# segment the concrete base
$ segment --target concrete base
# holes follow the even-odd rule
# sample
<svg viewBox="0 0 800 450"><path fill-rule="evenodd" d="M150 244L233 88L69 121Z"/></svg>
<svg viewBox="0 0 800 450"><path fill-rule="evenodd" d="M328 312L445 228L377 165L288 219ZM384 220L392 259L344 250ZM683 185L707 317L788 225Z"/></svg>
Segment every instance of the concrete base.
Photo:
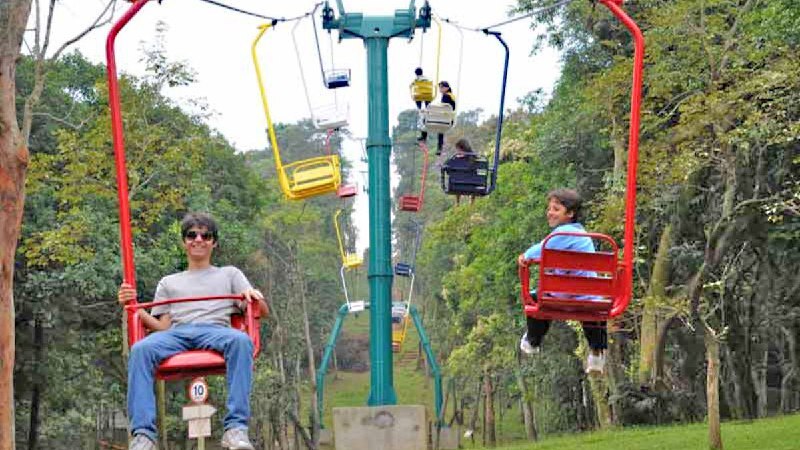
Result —
<svg viewBox="0 0 800 450"><path fill-rule="evenodd" d="M425 407L420 405L403 405L401 406L352 407L333 408L334 440L336 450L427 450L428 444L426 413Z"/></svg>
<svg viewBox="0 0 800 450"><path fill-rule="evenodd" d="M454 427L443 427L439 430L437 438L437 432L435 424L431 424L431 434L434 449L446 450L459 449L461 436L460 427L456 426Z"/></svg>
<svg viewBox="0 0 800 450"><path fill-rule="evenodd" d="M320 429L319 432L319 444L322 445L331 446L333 443L333 433L331 429Z"/></svg>

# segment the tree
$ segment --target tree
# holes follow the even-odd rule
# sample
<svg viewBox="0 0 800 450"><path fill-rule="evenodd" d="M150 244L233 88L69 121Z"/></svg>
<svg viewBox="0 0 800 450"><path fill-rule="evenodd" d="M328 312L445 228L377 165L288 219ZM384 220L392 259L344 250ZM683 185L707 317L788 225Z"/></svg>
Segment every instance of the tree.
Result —
<svg viewBox="0 0 800 450"><path fill-rule="evenodd" d="M15 448L13 378L14 358L15 354L13 285L15 254L21 224L24 201L24 185L28 162L28 149L17 119L15 74L26 24L31 8L31 0L8 0L0 6L0 54L0 243L0 402L6 406L0 409L0 450L11 450Z"/></svg>

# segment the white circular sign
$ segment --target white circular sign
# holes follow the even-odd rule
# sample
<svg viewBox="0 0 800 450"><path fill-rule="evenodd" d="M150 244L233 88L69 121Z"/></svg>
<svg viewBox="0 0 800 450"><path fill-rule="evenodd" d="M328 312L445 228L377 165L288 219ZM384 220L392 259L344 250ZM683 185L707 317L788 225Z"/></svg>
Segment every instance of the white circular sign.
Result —
<svg viewBox="0 0 800 450"><path fill-rule="evenodd" d="M192 403L199 404L205 403L208 398L208 385L205 379L201 377L202 378L196 378L191 381L189 387L189 398Z"/></svg>

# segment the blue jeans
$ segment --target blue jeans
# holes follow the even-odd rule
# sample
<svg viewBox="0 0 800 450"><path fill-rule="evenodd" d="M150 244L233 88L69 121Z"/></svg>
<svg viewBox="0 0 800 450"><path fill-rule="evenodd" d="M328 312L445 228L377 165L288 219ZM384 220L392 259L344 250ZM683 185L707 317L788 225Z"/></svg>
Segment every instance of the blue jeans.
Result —
<svg viewBox="0 0 800 450"><path fill-rule="evenodd" d="M239 428L247 428L250 413L249 400L252 379L253 357L252 359L253 345L248 335L238 330L220 325L200 324L186 324L175 326L167 330L152 333L132 346L128 364L128 414L132 434L144 434L153 440L157 440L155 396L153 386L155 370L161 361L177 353L191 349L214 350L220 352L226 360L228 397L226 405L227 411L224 421L224 429Z"/></svg>

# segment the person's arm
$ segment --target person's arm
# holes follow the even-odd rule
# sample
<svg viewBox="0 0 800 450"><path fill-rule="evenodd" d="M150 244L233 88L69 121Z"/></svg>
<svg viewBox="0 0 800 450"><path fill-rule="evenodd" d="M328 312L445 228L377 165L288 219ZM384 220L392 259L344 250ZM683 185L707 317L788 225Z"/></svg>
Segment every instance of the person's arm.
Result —
<svg viewBox="0 0 800 450"><path fill-rule="evenodd" d="M269 313L269 307L265 300L265 299L261 291L251 288L246 290L241 293L246 299L258 304L260 311L261 317L266 317ZM245 303L249 305L249 302Z"/></svg>
<svg viewBox="0 0 800 450"><path fill-rule="evenodd" d="M233 286L234 290L244 297L246 301L241 309L244 310L249 302L250 301L257 303L260 310L261 316L266 317L269 313L269 308L262 293L258 289L254 289L247 278L242 271L237 268L230 266L232 271L233 280Z"/></svg>
<svg viewBox="0 0 800 450"><path fill-rule="evenodd" d="M144 308L139 308L137 312L144 326L149 329L157 331L169 329L172 324L170 314L163 314L156 317L147 312ZM136 291L134 287L126 283L121 283L118 293L118 300L121 305L125 305L132 301L136 301Z"/></svg>

